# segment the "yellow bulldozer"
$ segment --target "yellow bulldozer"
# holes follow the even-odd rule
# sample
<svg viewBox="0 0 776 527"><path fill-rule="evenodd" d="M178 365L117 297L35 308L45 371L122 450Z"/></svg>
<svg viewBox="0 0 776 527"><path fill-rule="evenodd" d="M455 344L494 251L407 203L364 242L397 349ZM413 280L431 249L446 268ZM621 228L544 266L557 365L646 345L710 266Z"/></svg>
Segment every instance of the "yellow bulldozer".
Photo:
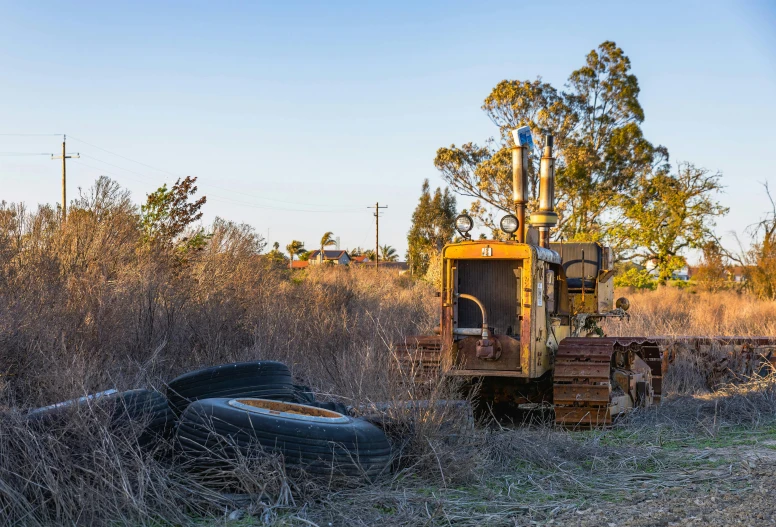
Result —
<svg viewBox="0 0 776 527"><path fill-rule="evenodd" d="M559 219L554 209L554 176L553 137L547 135L540 163L539 207L526 222L526 190L531 144L516 133L512 155L514 214L505 215L500 224L503 235L497 240L471 239L472 219L466 215L459 216L454 223L462 239L442 248L441 320L436 335L408 337L395 348L400 363L416 382L435 375L458 377L478 386L478 401L492 407L500 405L554 409L555 423L566 428L608 426L614 417L636 407L646 407L660 402L665 374L678 345L700 349L722 347L751 373L756 362L769 359L776 348L776 339L765 337L606 337L600 325L603 318L628 318L629 302L623 297L614 302L613 250L598 243L551 243L550 230Z"/></svg>

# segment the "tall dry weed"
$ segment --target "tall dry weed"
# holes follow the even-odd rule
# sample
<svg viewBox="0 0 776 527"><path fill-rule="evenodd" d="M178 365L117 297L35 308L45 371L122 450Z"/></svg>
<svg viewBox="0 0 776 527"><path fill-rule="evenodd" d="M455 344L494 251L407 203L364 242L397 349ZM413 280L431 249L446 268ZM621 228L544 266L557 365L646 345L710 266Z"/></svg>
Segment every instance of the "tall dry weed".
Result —
<svg viewBox="0 0 776 527"><path fill-rule="evenodd" d="M272 359L285 360L299 379L325 392L358 399L386 386L384 371L390 360L390 343L404 335L430 331L435 315L431 288L384 271L379 274L368 268L311 269L302 275L292 274L258 253L262 240L251 227L217 219L211 229L212 236L204 250L185 255L143 245L137 217L125 194L111 186L97 189L73 205L66 225L60 227L56 214L47 206L33 212L12 204L0 206L0 376L0 405L21 407L48 404L99 390L151 385L159 387L178 374L196 367L241 360Z"/></svg>
<svg viewBox="0 0 776 527"><path fill-rule="evenodd" d="M412 334L429 334L437 323L438 301L430 284L367 268L315 268L296 275L258 254L263 241L251 227L218 219L209 229L212 236L203 250L187 253L150 248L143 243L137 212L121 189L104 181L72 206L67 224L61 225L55 210L45 206L33 211L19 205L0 204L0 482L0 516L26 525L185 524L195 517L218 517L234 505L225 494L204 486L169 462L137 449L128 437L109 429L98 415L85 414L59 430L34 430L22 417L23 410L111 388L157 387L189 369L232 361L271 359L286 361L298 381L310 385L320 396L353 405L389 403L395 408L381 417L394 428L398 475L381 484L396 490L413 480L449 488L513 469L516 461L541 470L597 459L598 449L576 450L572 439L545 431L472 430L466 407L444 402L457 397L457 386L441 382L420 393L396 371L390 344ZM610 334L635 335L730 334L739 335L776 334L776 305L729 293L720 296L662 290L631 295L632 321L607 328ZM266 511L268 523L283 510L302 511L307 503L320 503L321 494L298 483L289 482L275 459L240 459L231 471L238 476L237 489L252 499L251 508ZM617 453L612 453L609 470L617 470Z"/></svg>
<svg viewBox="0 0 776 527"><path fill-rule="evenodd" d="M606 326L607 334L622 336L652 336L656 335L673 336L698 335L703 336L776 336L776 301L760 300L751 295L727 291L713 293L709 292L692 292L676 288L663 286L654 291L635 292L618 291L616 296L627 296L630 301L630 321L611 322Z"/></svg>
<svg viewBox="0 0 776 527"><path fill-rule="evenodd" d="M152 387L163 390L166 382L185 371L226 362L262 359L286 361L298 381L310 385L320 396L349 404L413 398L396 379L391 343L407 335L430 332L436 320L436 300L429 285L368 268L314 268L297 275L261 255L262 240L251 227L217 219L209 229L211 236L203 250L184 252L145 245L136 212L125 192L104 179L97 186L71 206L67 223L61 226L56 210L43 206L33 212L20 205L0 205L0 517L28 525L89 524L184 524L194 516L218 517L218 507L233 507L225 495L201 484L166 459L149 455L93 414L77 415L65 426L50 430L34 429L24 418L25 410L112 388ZM397 450L397 464L413 472L432 466L451 477L463 452L434 430L455 418L444 408L401 418L412 423L411 444ZM240 476L236 491L253 497L255 507L271 509L293 504L285 474L270 458L238 460L229 472ZM316 494L302 482L294 483L298 500ZM445 388L435 398L450 397L452 392Z"/></svg>

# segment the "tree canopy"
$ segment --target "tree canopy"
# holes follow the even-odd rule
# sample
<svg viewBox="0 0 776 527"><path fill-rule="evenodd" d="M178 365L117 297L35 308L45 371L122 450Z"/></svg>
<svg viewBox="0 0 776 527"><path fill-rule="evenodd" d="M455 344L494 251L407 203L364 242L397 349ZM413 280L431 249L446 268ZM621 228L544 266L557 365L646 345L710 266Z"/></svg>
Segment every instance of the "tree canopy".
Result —
<svg viewBox="0 0 776 527"><path fill-rule="evenodd" d="M204 196L193 202L188 201L197 192L196 177L187 177L183 179L179 179L169 190L166 184L147 196L147 202L141 206L141 221L146 240L157 243L170 244L193 223L202 217L201 207L207 202Z"/></svg>
<svg viewBox="0 0 776 527"><path fill-rule="evenodd" d="M425 180L422 187L421 196L412 217L412 224L408 236L408 247L407 258L412 274L416 276L422 276L426 274L432 253L440 251L446 242L451 241L455 233L454 224L456 213L456 200L447 187L443 192L439 187L431 197L429 181Z"/></svg>
<svg viewBox="0 0 776 527"><path fill-rule="evenodd" d="M477 199L470 211L488 226L495 229L497 222L491 217L487 206L506 212L513 212L511 170L511 130L526 125L531 128L537 148L529 168L529 211L536 208L538 188L538 165L545 134L551 134L555 137L557 209L560 217L556 235L568 239L601 239L604 235L604 217L609 208L617 205L617 200L637 187L639 179L667 157L666 148L654 146L644 138L641 129L644 113L638 100L639 90L637 78L631 72L630 60L614 42L607 41L588 54L584 65L569 76L565 92L539 79L532 81L502 80L486 98L482 108L499 130L499 139L489 139L483 147L473 143L438 149L435 164L455 192Z"/></svg>
<svg viewBox="0 0 776 527"><path fill-rule="evenodd" d="M727 212L713 197L721 189L720 174L712 174L689 163L681 163L675 173L671 174L668 150L646 140L641 127L645 117L639 99L640 88L629 59L614 42L606 41L588 54L583 65L571 73L563 90L541 80L504 80L498 83L484 101L482 108L499 130L499 135L480 145L473 142L438 149L434 163L454 192L474 199L469 212L498 235L498 221L493 212L513 213L511 164L512 130L522 126L530 126L536 147L529 168L528 211L536 210L538 202L539 162L546 134L554 135L556 166L556 209L560 219L551 236L569 241L600 241L626 244L617 256L656 262L664 279L684 260L680 253L686 248L698 248L710 240L714 218Z"/></svg>
<svg viewBox="0 0 776 527"><path fill-rule="evenodd" d="M325 247L337 244L333 233L329 231L324 234L321 239L320 244L320 248L319 259L321 264L323 264L325 259L324 254Z"/></svg>
<svg viewBox="0 0 776 527"><path fill-rule="evenodd" d="M642 179L633 194L621 197L622 213L608 228L612 242L623 255L643 265L653 263L659 270L659 280L664 281L670 278L673 272L683 266L685 262L681 252L686 249L701 249L715 239L712 229L715 225L715 217L727 213L728 209L718 204L713 198L713 194L721 190L720 173L710 173L689 163L681 163L674 174L661 170Z"/></svg>
<svg viewBox="0 0 776 527"><path fill-rule="evenodd" d="M760 298L770 300L776 300L776 202L771 193L767 181L763 186L771 206L770 211L758 222L750 228L751 240L752 244L748 250L742 250L742 254L738 256L728 254L731 259L739 264L744 268L747 288Z"/></svg>
<svg viewBox="0 0 776 527"><path fill-rule="evenodd" d="M289 254L290 259L289 266L292 267L294 256L299 255L307 251L305 250L304 243L298 240L291 240L293 241L286 246L286 250Z"/></svg>
<svg viewBox="0 0 776 527"><path fill-rule="evenodd" d="M395 248L389 245L384 245L380 247L380 260L387 262L393 262L398 261L398 254Z"/></svg>

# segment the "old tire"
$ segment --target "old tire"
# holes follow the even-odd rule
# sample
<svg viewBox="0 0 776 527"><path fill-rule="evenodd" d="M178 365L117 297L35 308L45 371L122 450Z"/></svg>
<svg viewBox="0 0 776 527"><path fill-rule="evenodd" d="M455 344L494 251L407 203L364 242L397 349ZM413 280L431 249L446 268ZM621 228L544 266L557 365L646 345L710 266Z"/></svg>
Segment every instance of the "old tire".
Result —
<svg viewBox="0 0 776 527"><path fill-rule="evenodd" d="M180 416L190 403L200 399L221 398L248 397L293 401L295 397L294 387L290 371L285 364L273 361L251 361L253 362L232 363L203 369L187 373L176 378L168 384L167 397L173 410Z"/></svg>
<svg viewBox="0 0 776 527"><path fill-rule="evenodd" d="M177 444L184 456L205 467L211 467L221 459L233 459L255 453L258 445L265 451L281 453L288 470L302 470L307 474L325 476L332 475L373 478L385 472L391 459L391 447L384 433L370 423L335 412L305 405L251 398L229 399L222 398L201 400L191 404L181 416L177 434Z"/></svg>
<svg viewBox="0 0 776 527"><path fill-rule="evenodd" d="M135 423L142 423L143 427L137 430L137 441L140 446L146 448L155 445L159 440L171 438L175 422L175 416L170 408L167 400L161 393L144 388L122 392L111 390L31 410L26 414L27 420L32 426L42 430L67 425L69 416L74 412L90 409L98 415L105 416L111 429L116 430L125 427L131 427Z"/></svg>

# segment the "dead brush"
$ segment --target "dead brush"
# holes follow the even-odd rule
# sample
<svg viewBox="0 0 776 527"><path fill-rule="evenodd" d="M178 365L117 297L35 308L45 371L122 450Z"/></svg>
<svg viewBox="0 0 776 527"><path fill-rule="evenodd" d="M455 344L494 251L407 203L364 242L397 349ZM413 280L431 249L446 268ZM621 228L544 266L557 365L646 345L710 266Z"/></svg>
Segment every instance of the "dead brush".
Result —
<svg viewBox="0 0 776 527"><path fill-rule="evenodd" d="M37 525L110 525L189 524L193 518L215 520L236 509L265 512L275 508L294 504L282 466L277 458L270 455L231 458L220 469L221 481L231 481L230 487L212 485L212 480L205 482L169 459L168 452L173 445L161 441L150 449L140 448L136 440L143 427L142 422L124 423L120 428L110 425L110 415L93 406L72 409L55 423L31 423L22 413L3 415L0 424L0 514L4 524Z"/></svg>
<svg viewBox="0 0 776 527"><path fill-rule="evenodd" d="M711 390L677 393L663 401L659 406L626 417L624 423L635 430L641 430L645 437L656 438L697 434L716 436L721 428L740 427L754 429L776 423L776 376L772 371L765 375L754 375L746 380L728 383Z"/></svg>
<svg viewBox="0 0 776 527"><path fill-rule="evenodd" d="M608 432L567 433L543 428L492 430L471 427L470 411L445 401L464 399L459 385L434 380L422 390L394 373L391 343L410 335L429 334L438 323L438 302L430 285L366 268L337 269L313 268L295 275L257 254L261 239L250 227L221 220L212 226L214 242L182 262L167 253L143 249L133 206L124 196L73 206L66 230L61 228L54 210L45 206L34 212L7 204L0 208L0 408L10 409L0 417L0 519L21 525L150 525L218 521L237 507L261 516L265 523L298 516L300 524L402 524L515 525L515 516L552 512L586 496L639 491L643 485L680 485L689 480L655 451L661 433L688 434L722 423L749 425L765 422L775 414L772 380L762 379L708 393L698 387L708 382L707 363L690 353L677 361L677 368L666 381L674 394L660 407L632 415ZM138 449L133 428L114 429L101 414L87 409L58 426L43 430L32 426L13 408L28 409L115 387L158 386L186 371L227 362L275 358L288 364L298 382L310 385L319 397L353 406L386 403L391 410L383 412L395 431L395 472L370 485L340 487L303 478L294 482L273 456L251 455L234 458L219 475L232 477L231 487L207 486L164 456L170 445L160 441L157 452ZM776 304L733 293L710 295L665 289L652 293L629 294L632 319L606 328L610 335L776 335ZM637 438L638 446L618 447L620 437Z"/></svg>
<svg viewBox="0 0 776 527"><path fill-rule="evenodd" d="M421 462L409 469L397 473L395 477L373 486L335 491L313 509L307 511L305 518L319 525L324 522L353 524L356 517L362 525L382 524L387 525L528 525L532 522L545 522L560 510L577 508L580 501L588 498L642 491L644 483L663 479L667 487L687 483L668 469L655 448L612 445L606 434L565 432L548 427L490 429L481 427L468 434L469 443L456 455L459 463L468 455L472 463L466 465L468 476L461 478L455 467L443 462L434 470L433 464Z"/></svg>
<svg viewBox="0 0 776 527"><path fill-rule="evenodd" d="M384 430L392 445L394 470L400 479L408 475L416 476L445 485L462 483L477 477L484 460L482 450L475 447L480 434L475 429L473 402L476 393L465 391L462 382L436 375L427 376L422 383L413 382L416 372L403 369L393 351L389 349L382 362L381 375L376 375L368 393L362 395L361 402L354 409L357 415L366 419Z"/></svg>
<svg viewBox="0 0 776 527"><path fill-rule="evenodd" d="M617 290L615 296L625 296L629 299L631 307L629 311L630 317L629 321L611 321L605 324L606 333L611 336L716 336L720 335L757 336L776 335L776 301L759 300L750 294L727 291L713 293L707 292L694 292L661 285L656 291L639 291Z"/></svg>

